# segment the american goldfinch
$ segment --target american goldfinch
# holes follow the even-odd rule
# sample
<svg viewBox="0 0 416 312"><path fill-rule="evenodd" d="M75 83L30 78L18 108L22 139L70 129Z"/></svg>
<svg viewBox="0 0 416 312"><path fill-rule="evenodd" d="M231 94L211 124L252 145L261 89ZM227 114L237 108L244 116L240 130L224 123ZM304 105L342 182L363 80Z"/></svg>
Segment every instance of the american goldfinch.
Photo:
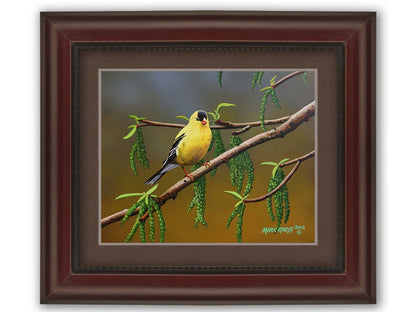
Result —
<svg viewBox="0 0 416 312"><path fill-rule="evenodd" d="M163 163L162 168L146 181L145 184L150 185L156 182L167 172L173 169L179 165L181 166L187 176L192 179L183 166L188 165L192 165L202 160L206 154L210 145L212 136L211 130L209 126L209 122L205 111L200 110L193 113L189 119L189 123L178 133L169 152L167 159Z"/></svg>

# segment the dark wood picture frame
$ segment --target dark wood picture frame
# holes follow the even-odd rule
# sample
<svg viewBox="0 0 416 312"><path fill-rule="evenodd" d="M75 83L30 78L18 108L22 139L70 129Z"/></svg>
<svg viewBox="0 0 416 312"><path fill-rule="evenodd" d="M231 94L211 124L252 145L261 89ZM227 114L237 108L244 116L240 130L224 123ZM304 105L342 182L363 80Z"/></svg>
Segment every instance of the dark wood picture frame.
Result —
<svg viewBox="0 0 416 312"><path fill-rule="evenodd" d="M41 266L41 303L65 303L218 304L331 303L376 303L375 281L375 89L375 48L376 14L365 12L334 13L310 12L110 12L61 13L47 12L41 14ZM73 140L74 119L72 115L73 87L71 80L73 64L72 51L75 43L107 43L222 42L245 43L282 43L293 42L305 44L342 44L345 58L344 97L344 162L343 219L343 272L240 272L172 273L74 272L73 235L73 159L77 152Z"/></svg>

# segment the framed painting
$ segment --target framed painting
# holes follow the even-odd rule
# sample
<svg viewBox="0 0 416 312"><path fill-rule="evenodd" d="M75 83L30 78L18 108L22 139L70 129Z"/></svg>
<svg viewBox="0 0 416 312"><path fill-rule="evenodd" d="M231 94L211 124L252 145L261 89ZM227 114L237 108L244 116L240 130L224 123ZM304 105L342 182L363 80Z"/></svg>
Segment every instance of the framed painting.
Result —
<svg viewBox="0 0 416 312"><path fill-rule="evenodd" d="M42 115L41 274L41 303L229 304L326 303L375 303L375 13L365 12L115 12L41 13L41 111Z"/></svg>

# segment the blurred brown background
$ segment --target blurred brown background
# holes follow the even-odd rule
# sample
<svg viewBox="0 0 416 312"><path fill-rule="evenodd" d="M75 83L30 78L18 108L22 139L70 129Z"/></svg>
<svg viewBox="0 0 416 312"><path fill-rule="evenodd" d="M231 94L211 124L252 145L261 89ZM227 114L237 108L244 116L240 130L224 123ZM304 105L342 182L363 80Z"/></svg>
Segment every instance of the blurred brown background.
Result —
<svg viewBox="0 0 416 312"><path fill-rule="evenodd" d="M102 206L101 217L107 216L129 207L135 202L134 197L114 200L120 194L147 191L150 187L144 185L144 181L160 168L179 129L156 127L146 127L142 128L151 169L145 169L138 166L139 179L135 177L129 166L129 153L135 137L128 140L121 139L128 133L127 127L135 122L128 115L133 114L153 120L167 122L184 123L184 119L176 119L177 115L189 116L196 110L212 111L220 102L234 103L238 107L221 109L221 119L237 122L254 121L259 120L260 101L262 96L257 86L252 92L251 83L254 71L224 71L221 89L217 82L217 71L101 71L102 139ZM235 219L227 230L225 226L236 202L233 196L226 194L223 190L235 190L231 184L228 167L220 166L214 178L207 174L206 204L205 217L209 227L194 227L195 208L188 213L188 205L193 195L193 188L189 187L179 193L176 199L168 201L162 208L166 226L165 243L236 243ZM265 202L247 204L243 224L243 243L310 243L315 241L314 158L304 162L288 183L291 211L289 221L282 227L302 226L306 229L300 233L263 234L263 227L276 227L276 221L271 221L268 215ZM265 161L279 161L285 158L296 158L314 150L314 117L284 138L265 143L249 150L255 169L255 179L250 198L266 194L272 167L259 165ZM270 99L266 107L266 119L272 119L292 114L315 99L316 72L309 70L305 84L300 74L277 87L277 94L282 110L277 110ZM118 221L102 229L102 243L118 243L123 242L136 218L132 217L122 227ZM184 176L180 166L164 175L155 194L160 194ZM269 86L269 80L277 74L276 81L292 71L269 70L264 73L261 87ZM244 140L263 131L259 126L240 136ZM221 130L222 138L227 149L231 130ZM214 156L212 151L205 156L206 161ZM131 242L140 242L138 232ZM158 227L156 222L156 242L158 242ZM285 167L286 175L292 167Z"/></svg>

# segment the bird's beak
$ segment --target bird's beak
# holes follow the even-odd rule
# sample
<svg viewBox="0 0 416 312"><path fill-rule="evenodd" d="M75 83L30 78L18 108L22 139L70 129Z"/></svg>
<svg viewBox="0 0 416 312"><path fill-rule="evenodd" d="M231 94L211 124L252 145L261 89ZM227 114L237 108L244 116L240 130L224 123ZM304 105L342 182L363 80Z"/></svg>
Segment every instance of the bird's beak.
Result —
<svg viewBox="0 0 416 312"><path fill-rule="evenodd" d="M202 125L205 125L207 122L208 121L204 118L201 122Z"/></svg>

